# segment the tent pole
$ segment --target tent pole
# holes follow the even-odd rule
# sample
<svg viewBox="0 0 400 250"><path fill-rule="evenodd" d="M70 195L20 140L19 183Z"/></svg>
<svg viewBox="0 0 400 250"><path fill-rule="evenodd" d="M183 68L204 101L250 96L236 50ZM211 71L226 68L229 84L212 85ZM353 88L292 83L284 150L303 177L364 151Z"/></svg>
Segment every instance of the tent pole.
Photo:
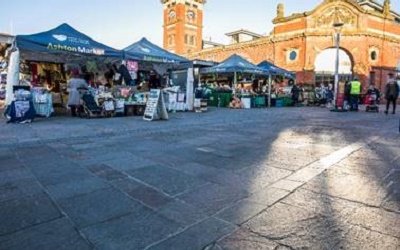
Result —
<svg viewBox="0 0 400 250"><path fill-rule="evenodd" d="M268 77L268 108L271 108L271 97L272 85L271 87L272 83L272 79L271 72Z"/></svg>
<svg viewBox="0 0 400 250"><path fill-rule="evenodd" d="M237 73L235 70L234 75L234 79L233 92L234 96L236 93L237 79Z"/></svg>

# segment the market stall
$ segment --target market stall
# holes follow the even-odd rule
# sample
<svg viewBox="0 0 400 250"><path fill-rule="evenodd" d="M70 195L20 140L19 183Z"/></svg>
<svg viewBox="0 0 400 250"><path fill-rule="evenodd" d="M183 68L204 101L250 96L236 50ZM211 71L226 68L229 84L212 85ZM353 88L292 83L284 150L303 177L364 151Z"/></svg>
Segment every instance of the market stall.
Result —
<svg viewBox="0 0 400 250"><path fill-rule="evenodd" d="M136 63L138 66L137 71L133 73L134 80L138 86L138 91L148 93L150 89L164 89L165 100L167 103L167 109L177 111L181 110L181 111L193 109L193 79L193 70L189 60L185 58L167 51L149 41L145 37L138 41L139 42L134 43L123 50L125 54L125 59L129 62ZM182 75L184 79L180 79Z"/></svg>
<svg viewBox="0 0 400 250"><path fill-rule="evenodd" d="M289 91L287 91L287 87L289 82L294 82L295 74L289 71L279 67L268 61L264 61L257 65L269 74L268 87L271 89L267 92L272 93L268 96L272 97L267 100L268 106L274 106L278 107L289 106L291 105L291 93L290 95L291 86L289 86Z"/></svg>
<svg viewBox="0 0 400 250"><path fill-rule="evenodd" d="M7 105L13 105L14 97L13 86L27 86L31 95L29 98L33 104L37 114L42 116L49 117L53 111L53 104L56 100L61 106L65 107L67 100L66 94L69 68L79 68L83 77L97 92L99 90L98 85L107 85L108 81L103 77L110 69L110 64L123 58L122 52L95 41L89 37L73 28L67 24L63 24L53 29L45 32L29 35L17 35L15 41L9 64L7 84L8 85L7 94ZM105 91L106 87L101 89Z"/></svg>
<svg viewBox="0 0 400 250"><path fill-rule="evenodd" d="M209 106L228 107L234 99L234 95L242 100L242 104L234 106L248 108L265 106L265 97L262 93L262 87L266 85L266 78L267 73L263 70L255 65L249 62L240 56L235 54L216 66L202 69L201 72L204 75L203 80L211 91L211 96L209 100Z"/></svg>

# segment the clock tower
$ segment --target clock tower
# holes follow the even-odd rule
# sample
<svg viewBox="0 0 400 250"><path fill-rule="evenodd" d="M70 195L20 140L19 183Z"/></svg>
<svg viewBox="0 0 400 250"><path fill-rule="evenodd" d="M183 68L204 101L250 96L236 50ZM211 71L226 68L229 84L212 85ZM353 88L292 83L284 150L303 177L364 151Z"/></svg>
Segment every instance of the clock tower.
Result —
<svg viewBox="0 0 400 250"><path fill-rule="evenodd" d="M200 51L202 49L203 25L203 7L207 0L160 0L163 5L164 25L163 24L164 35L163 39L164 48L174 53L183 54Z"/></svg>

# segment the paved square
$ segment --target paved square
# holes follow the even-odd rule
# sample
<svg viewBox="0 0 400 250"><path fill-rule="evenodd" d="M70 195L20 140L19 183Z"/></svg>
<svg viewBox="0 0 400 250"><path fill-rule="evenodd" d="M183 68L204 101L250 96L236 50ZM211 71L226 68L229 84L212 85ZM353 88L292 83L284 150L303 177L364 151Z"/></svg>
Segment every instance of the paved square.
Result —
<svg viewBox="0 0 400 250"><path fill-rule="evenodd" d="M38 120L30 125L11 125L1 121L0 127L5 134L0 142L0 249L172 249L176 250L267 249L400 249L400 152L399 117L365 113L333 113L321 108L283 108L242 110L212 109L207 113L171 113L171 120L162 122L146 122L136 117L91 120L60 117Z"/></svg>

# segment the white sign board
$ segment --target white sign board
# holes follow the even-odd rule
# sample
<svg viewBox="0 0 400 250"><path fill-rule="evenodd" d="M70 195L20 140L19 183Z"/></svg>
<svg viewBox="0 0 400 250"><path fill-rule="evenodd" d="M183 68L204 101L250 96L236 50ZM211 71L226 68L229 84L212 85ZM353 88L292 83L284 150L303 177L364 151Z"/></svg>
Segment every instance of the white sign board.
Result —
<svg viewBox="0 0 400 250"><path fill-rule="evenodd" d="M143 119L149 121L158 120L167 120L169 119L164 100L161 90L157 89L151 89L150 92L148 100L146 106L146 108Z"/></svg>

